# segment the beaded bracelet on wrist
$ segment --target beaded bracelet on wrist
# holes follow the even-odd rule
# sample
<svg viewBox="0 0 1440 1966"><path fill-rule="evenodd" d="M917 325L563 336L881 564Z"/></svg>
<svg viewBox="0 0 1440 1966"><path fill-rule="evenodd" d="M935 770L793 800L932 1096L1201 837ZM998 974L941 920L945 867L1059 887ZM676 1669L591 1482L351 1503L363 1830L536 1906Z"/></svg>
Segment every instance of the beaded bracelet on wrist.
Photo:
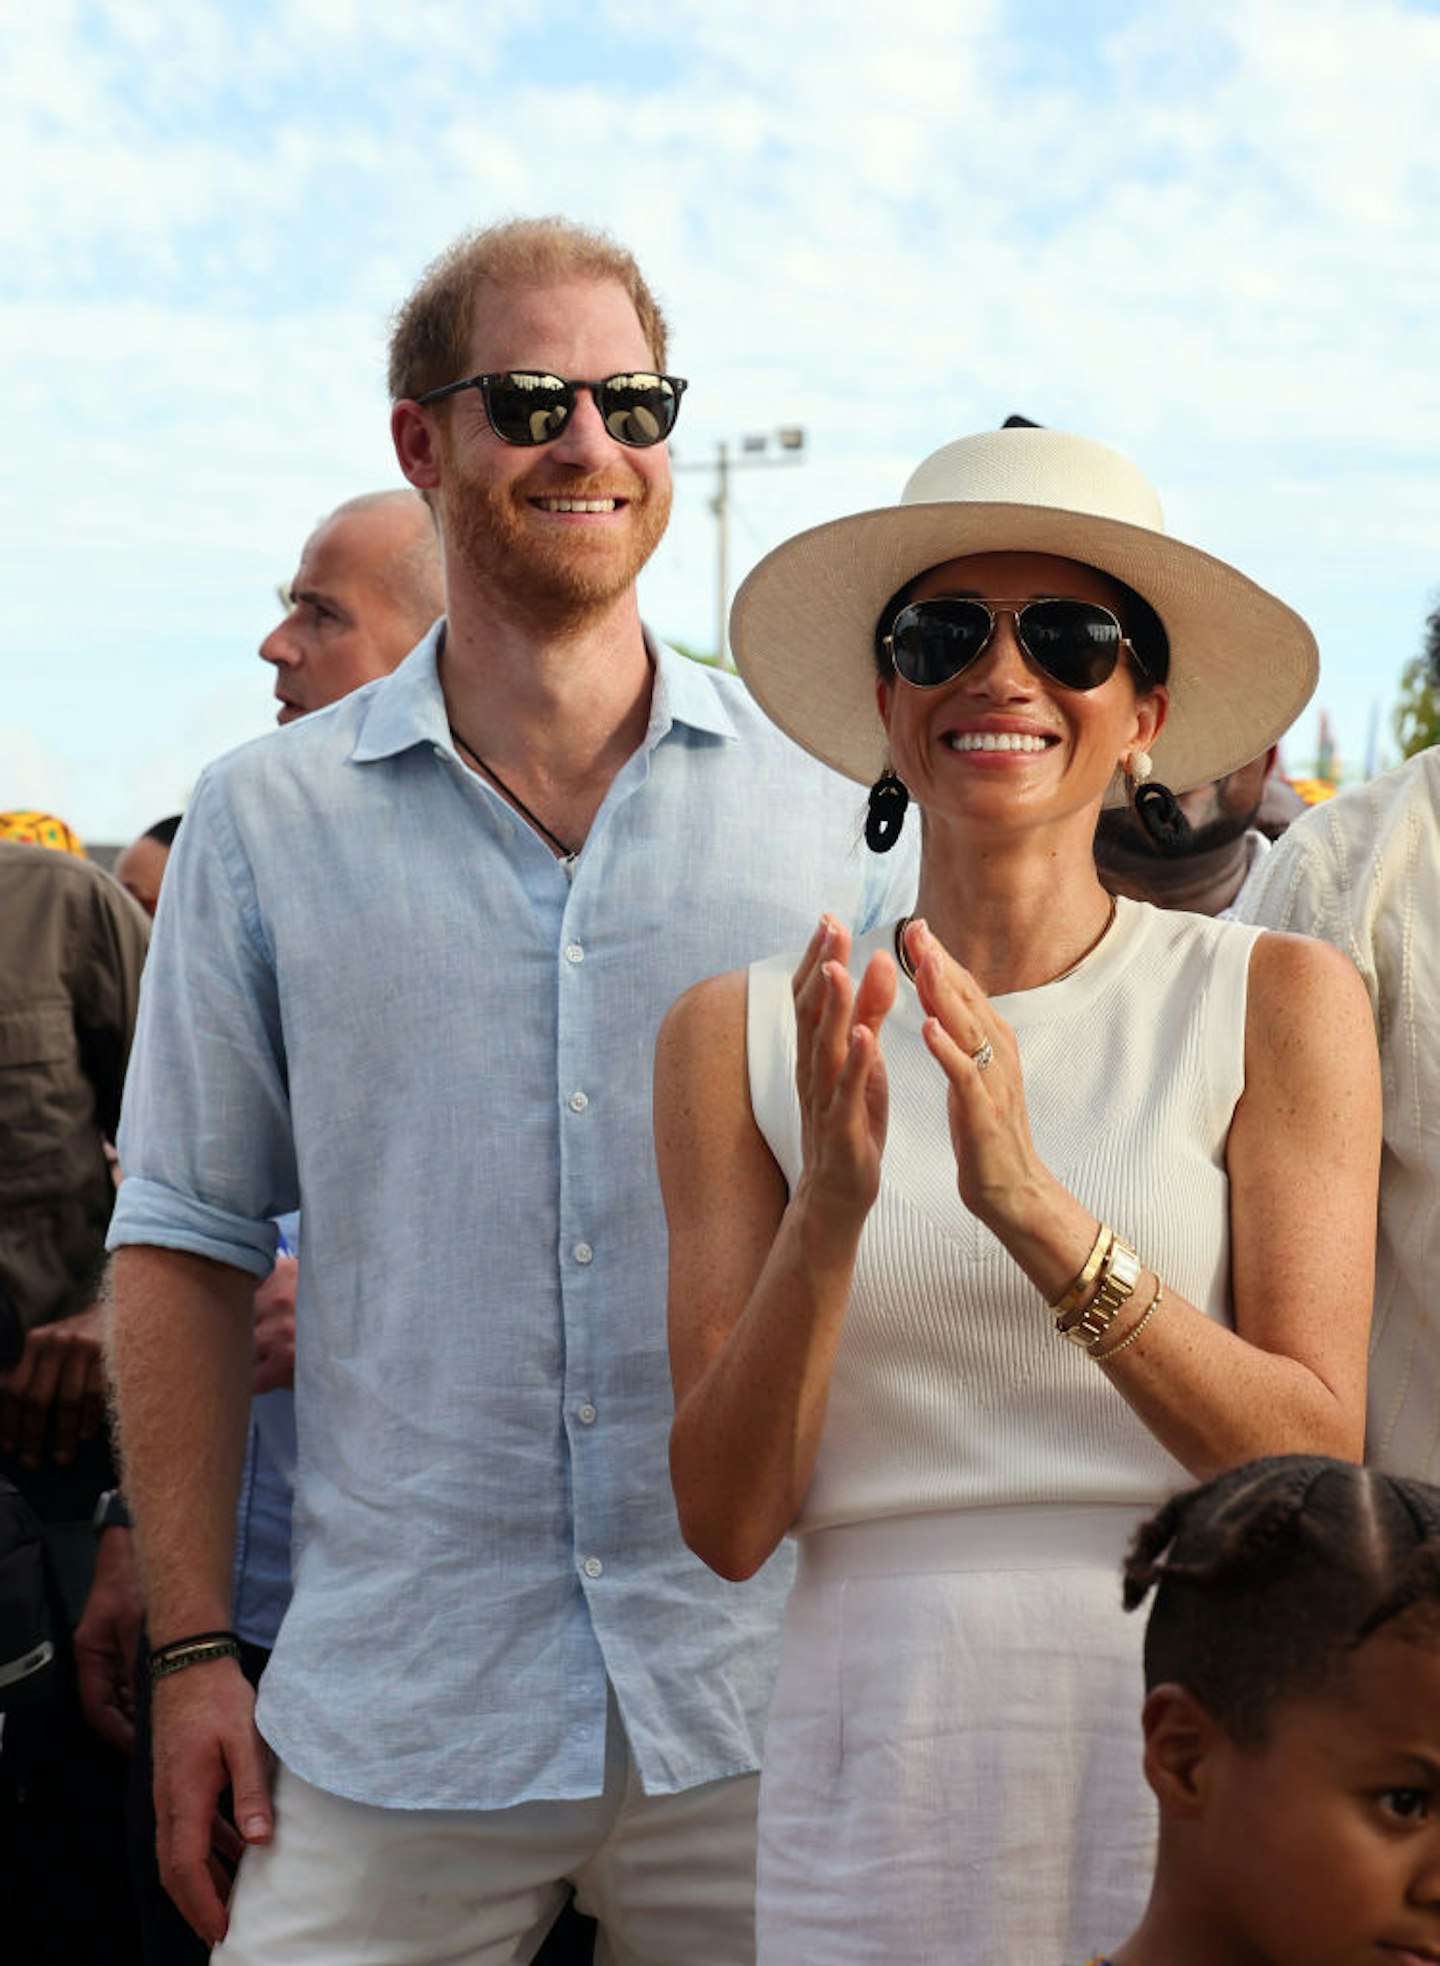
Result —
<svg viewBox="0 0 1440 1966"><path fill-rule="evenodd" d="M238 1634L231 1630L219 1630L192 1635L156 1648L151 1652L148 1664L149 1677L152 1684L189 1667L225 1658L240 1659L241 1647Z"/></svg>
<svg viewBox="0 0 1440 1966"><path fill-rule="evenodd" d="M1143 1331L1163 1302L1163 1287L1157 1278L1156 1289L1147 1307L1128 1331L1115 1343L1102 1350L1093 1344L1090 1349L1090 1357L1098 1364L1105 1365L1142 1335Z"/></svg>

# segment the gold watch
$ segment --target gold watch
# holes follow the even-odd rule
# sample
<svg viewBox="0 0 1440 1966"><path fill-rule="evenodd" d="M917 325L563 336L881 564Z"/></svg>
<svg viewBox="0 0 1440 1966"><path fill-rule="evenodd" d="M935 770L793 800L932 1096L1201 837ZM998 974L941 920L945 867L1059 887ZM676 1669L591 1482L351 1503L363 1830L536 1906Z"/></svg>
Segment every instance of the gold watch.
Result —
<svg viewBox="0 0 1440 1966"><path fill-rule="evenodd" d="M1056 1321L1057 1330L1072 1342L1089 1350L1105 1336L1119 1311L1133 1294L1142 1271L1142 1265L1134 1248L1116 1234L1107 1252L1098 1287L1089 1303L1083 1310Z"/></svg>

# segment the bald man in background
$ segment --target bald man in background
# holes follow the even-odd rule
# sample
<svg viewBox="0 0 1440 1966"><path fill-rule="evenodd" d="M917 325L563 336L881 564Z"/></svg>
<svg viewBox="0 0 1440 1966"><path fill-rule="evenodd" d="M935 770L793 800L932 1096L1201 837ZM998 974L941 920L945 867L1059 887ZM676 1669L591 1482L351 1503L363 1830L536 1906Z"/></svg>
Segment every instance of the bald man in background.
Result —
<svg viewBox="0 0 1440 1966"><path fill-rule="evenodd" d="M305 543L296 575L280 592L287 613L260 644L259 654L276 669L277 721L284 725L331 703L394 669L445 609L443 577L437 533L429 507L417 492L403 488L366 494L346 501L320 522Z"/></svg>

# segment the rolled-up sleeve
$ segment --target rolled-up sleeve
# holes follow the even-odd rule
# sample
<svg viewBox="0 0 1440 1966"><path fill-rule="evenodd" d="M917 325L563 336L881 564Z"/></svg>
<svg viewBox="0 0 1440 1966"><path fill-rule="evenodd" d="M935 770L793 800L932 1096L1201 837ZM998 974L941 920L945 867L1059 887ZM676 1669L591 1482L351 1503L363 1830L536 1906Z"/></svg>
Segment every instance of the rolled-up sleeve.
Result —
<svg viewBox="0 0 1440 1966"><path fill-rule="evenodd" d="M284 1043L273 955L264 929L243 829L227 801L222 764L203 776L172 853L141 991L139 1022L127 1080L118 1142L123 1178L108 1239L110 1249L140 1243L181 1250L265 1276L273 1265L276 1237L273 1218L299 1205Z"/></svg>

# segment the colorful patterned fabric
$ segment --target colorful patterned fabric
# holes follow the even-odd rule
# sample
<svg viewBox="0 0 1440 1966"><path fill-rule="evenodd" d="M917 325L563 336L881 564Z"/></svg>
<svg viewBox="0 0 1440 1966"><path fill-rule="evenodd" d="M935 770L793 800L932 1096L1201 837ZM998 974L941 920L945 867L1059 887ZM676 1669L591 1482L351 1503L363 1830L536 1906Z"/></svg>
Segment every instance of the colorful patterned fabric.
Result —
<svg viewBox="0 0 1440 1966"><path fill-rule="evenodd" d="M1337 789L1336 783L1328 779L1317 777L1288 778L1288 783L1308 807L1323 802L1334 796Z"/></svg>
<svg viewBox="0 0 1440 1966"><path fill-rule="evenodd" d="M34 809L15 809L0 813L0 838L21 844L29 844L68 852L84 858L84 848L79 838L64 821L53 815Z"/></svg>

